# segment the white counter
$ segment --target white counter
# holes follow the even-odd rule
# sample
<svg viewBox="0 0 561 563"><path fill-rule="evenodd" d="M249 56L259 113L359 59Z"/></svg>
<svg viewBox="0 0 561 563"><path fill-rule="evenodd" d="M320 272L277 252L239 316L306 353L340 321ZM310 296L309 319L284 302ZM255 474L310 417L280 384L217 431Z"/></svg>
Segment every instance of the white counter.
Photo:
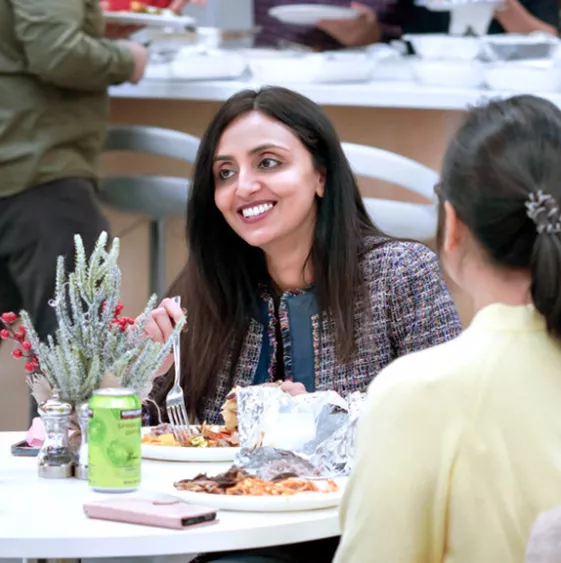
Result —
<svg viewBox="0 0 561 563"><path fill-rule="evenodd" d="M287 87L297 91L321 105L385 108L402 108L432 110L463 110L470 106L494 98L502 98L515 95L511 92L499 92L481 89L477 90L434 88L423 86L413 82L387 82L375 81L370 83L350 84L282 84ZM224 101L233 94L243 89L249 88L254 89L262 85L251 81L191 81L146 79L138 85L125 85L111 88L110 93L114 98L165 99L200 101ZM539 94L561 107L561 93Z"/></svg>

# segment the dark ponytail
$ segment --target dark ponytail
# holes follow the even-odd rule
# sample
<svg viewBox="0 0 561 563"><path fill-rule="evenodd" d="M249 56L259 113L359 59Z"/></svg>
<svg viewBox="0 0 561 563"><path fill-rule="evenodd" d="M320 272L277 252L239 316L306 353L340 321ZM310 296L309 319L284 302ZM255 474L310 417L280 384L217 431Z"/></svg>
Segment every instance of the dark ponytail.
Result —
<svg viewBox="0 0 561 563"><path fill-rule="evenodd" d="M561 339L561 234L542 232L537 235L531 260L531 291L532 299L537 310L545 317L548 331L552 336Z"/></svg>
<svg viewBox="0 0 561 563"><path fill-rule="evenodd" d="M460 219L470 230L495 265L506 270L528 271L531 277L531 294L535 307L545 318L549 334L561 340L561 111L554 105L544 99L531 96L517 96L472 109L449 146L444 161L439 193L441 200L449 201Z"/></svg>

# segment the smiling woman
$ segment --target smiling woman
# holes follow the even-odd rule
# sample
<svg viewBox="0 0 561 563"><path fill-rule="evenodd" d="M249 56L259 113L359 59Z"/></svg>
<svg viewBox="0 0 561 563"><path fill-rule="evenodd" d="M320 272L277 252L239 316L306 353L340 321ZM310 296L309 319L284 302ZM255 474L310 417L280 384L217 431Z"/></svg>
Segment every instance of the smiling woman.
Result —
<svg viewBox="0 0 561 563"><path fill-rule="evenodd" d="M220 408L233 385L246 386L284 380L283 389L291 394L333 389L342 395L365 390L377 373L395 358L454 338L461 330L456 310L441 276L436 256L421 244L390 240L372 224L332 124L317 105L292 91L277 87L237 93L219 110L202 139L195 167L187 214L188 263L170 290L170 295L180 295L188 313L188 328L182 336L182 383L190 417L211 423L221 423ZM147 329L154 339L163 340L183 311L169 298L153 313ZM306 550L300 545L284 548L281 560L300 561L331 561L337 539ZM173 380L170 372L156 380L152 399L161 406ZM256 561L276 561L276 555Z"/></svg>
<svg viewBox="0 0 561 563"><path fill-rule="evenodd" d="M170 295L180 295L189 315L188 330L182 335L183 377L187 410L192 418L220 424L220 407L232 385L250 385L282 380L301 384L286 387L294 392L333 389L342 394L365 389L379 371L398 356L451 339L461 331L454 304L442 279L435 254L421 244L391 240L374 227L366 212L355 180L330 120L315 103L289 90L276 87L238 93L227 101L214 118L203 137L196 162L187 214L188 263L170 290ZM154 313L147 329L155 340L164 339L183 312L168 298ZM162 405L173 380L170 373L156 380L153 399ZM171 358L163 371L171 369Z"/></svg>

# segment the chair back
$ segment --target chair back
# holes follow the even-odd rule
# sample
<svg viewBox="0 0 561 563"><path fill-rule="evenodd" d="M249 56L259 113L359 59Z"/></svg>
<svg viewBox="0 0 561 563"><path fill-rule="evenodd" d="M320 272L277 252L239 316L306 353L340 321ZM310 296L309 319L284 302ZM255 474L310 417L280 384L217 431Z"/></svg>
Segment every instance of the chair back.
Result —
<svg viewBox="0 0 561 563"><path fill-rule="evenodd" d="M371 218L382 231L392 236L422 240L430 240L436 236L437 222L437 208L434 187L439 178L437 173L426 166L406 157L378 148L346 142L341 144L355 175L381 180L400 186L431 201L427 204L416 203L369 197L363 198L366 208Z"/></svg>
<svg viewBox="0 0 561 563"><path fill-rule="evenodd" d="M113 208L125 212L142 214L154 219L162 219L169 215L182 216L185 212L190 183L188 179L145 175L107 176L103 182L99 200ZM156 127L117 125L109 128L104 152L129 151L168 157L192 163L195 160L200 140L187 133Z"/></svg>
<svg viewBox="0 0 561 563"><path fill-rule="evenodd" d="M190 180L186 178L145 175L114 175L104 178L99 196L100 201L112 208L122 212L148 216L150 223L150 292L162 297L167 287L165 258L167 232L166 219L171 216L184 216L188 199ZM173 158L191 163L195 161L200 141L195 137L186 133L157 127L118 125L109 127L104 152L129 151Z"/></svg>

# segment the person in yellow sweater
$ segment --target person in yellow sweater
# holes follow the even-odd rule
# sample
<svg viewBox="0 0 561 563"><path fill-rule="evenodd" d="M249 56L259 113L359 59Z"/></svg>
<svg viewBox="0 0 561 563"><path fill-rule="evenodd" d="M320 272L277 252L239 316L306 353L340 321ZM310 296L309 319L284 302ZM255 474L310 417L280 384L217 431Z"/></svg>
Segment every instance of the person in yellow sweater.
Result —
<svg viewBox="0 0 561 563"><path fill-rule="evenodd" d="M452 279L470 294L477 312L469 328L453 341L397 359L380 373L371 385L359 424L355 465L341 505L342 538L334 563L522 563L532 523L540 513L561 504L561 157L561 112L546 100L529 96L519 96L473 109L449 146L438 191L441 215L439 242L442 262Z"/></svg>

